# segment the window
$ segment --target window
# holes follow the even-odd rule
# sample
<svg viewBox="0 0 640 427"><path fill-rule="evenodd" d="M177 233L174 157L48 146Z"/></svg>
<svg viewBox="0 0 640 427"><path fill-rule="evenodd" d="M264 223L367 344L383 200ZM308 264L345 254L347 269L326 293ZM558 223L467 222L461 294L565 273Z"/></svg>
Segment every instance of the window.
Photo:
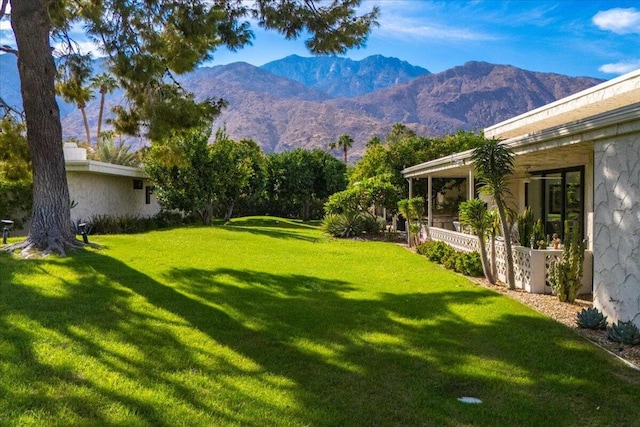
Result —
<svg viewBox="0 0 640 427"><path fill-rule="evenodd" d="M145 204L151 204L151 195L152 195L154 190L154 186L146 186L145 189Z"/></svg>
<svg viewBox="0 0 640 427"><path fill-rule="evenodd" d="M564 240L564 224L566 220L570 230L578 229L579 236L584 239L584 167L577 167L550 171L532 172L532 180L527 192L527 204L532 207L537 217L542 219L545 234L551 235L555 233Z"/></svg>

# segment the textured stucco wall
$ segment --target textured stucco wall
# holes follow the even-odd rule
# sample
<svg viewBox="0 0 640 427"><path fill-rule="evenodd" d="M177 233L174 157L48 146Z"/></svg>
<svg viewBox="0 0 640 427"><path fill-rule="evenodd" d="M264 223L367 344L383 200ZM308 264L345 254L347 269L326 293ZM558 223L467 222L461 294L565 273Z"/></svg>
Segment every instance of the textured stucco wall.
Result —
<svg viewBox="0 0 640 427"><path fill-rule="evenodd" d="M615 139L596 143L594 155L594 178L595 184L594 203L594 302L612 322L631 320L640 327L640 132Z"/></svg>
<svg viewBox="0 0 640 427"><path fill-rule="evenodd" d="M67 172L68 183L71 200L77 202L77 206L70 211L73 222L80 220L87 221L94 215L109 215L113 216L132 215L145 217L154 215L160 211L160 207L153 195L151 197L151 204L145 204L145 189L133 189L133 178L80 172ZM150 184L144 180L144 187Z"/></svg>

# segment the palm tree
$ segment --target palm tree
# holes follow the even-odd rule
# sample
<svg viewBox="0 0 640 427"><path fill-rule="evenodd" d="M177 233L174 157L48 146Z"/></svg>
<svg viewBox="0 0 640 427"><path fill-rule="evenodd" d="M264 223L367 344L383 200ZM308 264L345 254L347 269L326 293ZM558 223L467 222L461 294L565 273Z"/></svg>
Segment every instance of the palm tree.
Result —
<svg viewBox="0 0 640 427"><path fill-rule="evenodd" d="M495 284L495 276L491 266L488 261L486 245L486 233L491 229L491 217L489 213L485 202L477 198L460 203L459 208L459 219L461 224L471 227L478 237L482 264L485 276L491 284Z"/></svg>
<svg viewBox="0 0 640 427"><path fill-rule="evenodd" d="M138 166L140 162L139 156L137 152L131 152L131 146L126 144L121 140L116 143L114 142L115 134L110 131L108 132L103 132L101 136L102 140L97 144L95 152L91 155L91 159L107 163L116 164L126 166Z"/></svg>
<svg viewBox="0 0 640 427"><path fill-rule="evenodd" d="M509 177L513 174L514 164L514 155L511 149L496 139L485 140L483 144L474 149L470 159L475 163L474 170L481 186L480 191L491 196L495 202L502 226L506 256L506 269L507 283L510 289L515 289L515 281L513 261L511 241L511 232L507 218L507 214L506 197L511 194L509 187Z"/></svg>
<svg viewBox="0 0 640 427"><path fill-rule="evenodd" d="M90 130L86 113L86 104L94 97L89 88L86 84L91 72L90 55L71 55L57 68L60 75L60 80L55 86L56 92L62 97L64 101L76 104L82 115L88 144L91 144Z"/></svg>
<svg viewBox="0 0 640 427"><path fill-rule="evenodd" d="M94 76L91 80L93 88L98 88L101 97L100 100L99 114L97 126L96 140L96 144L100 143L101 129L106 95L111 93L117 88L118 84L116 80L111 74L107 73L103 73L96 76Z"/></svg>
<svg viewBox="0 0 640 427"><path fill-rule="evenodd" d="M353 146L354 140L347 134L342 134L338 140L333 142L329 143L329 147L332 149L337 149L339 148L343 150L344 156L344 163L347 164L347 158L348 150Z"/></svg>

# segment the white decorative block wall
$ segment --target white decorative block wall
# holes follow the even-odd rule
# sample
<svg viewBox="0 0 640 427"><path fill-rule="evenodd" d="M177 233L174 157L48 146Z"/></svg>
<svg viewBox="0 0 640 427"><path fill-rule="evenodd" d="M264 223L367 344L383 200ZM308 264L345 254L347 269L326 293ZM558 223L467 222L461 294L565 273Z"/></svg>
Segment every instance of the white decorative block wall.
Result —
<svg viewBox="0 0 640 427"><path fill-rule="evenodd" d="M640 135L636 133L619 139L596 143L594 154L594 251L594 304L604 312L612 322L632 320L640 328Z"/></svg>

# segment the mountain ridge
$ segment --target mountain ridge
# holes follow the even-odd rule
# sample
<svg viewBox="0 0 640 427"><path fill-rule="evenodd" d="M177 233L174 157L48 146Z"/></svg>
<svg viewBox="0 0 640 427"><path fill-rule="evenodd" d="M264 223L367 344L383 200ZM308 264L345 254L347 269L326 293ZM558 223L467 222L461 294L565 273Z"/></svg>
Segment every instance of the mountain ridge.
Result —
<svg viewBox="0 0 640 427"><path fill-rule="evenodd" d="M331 94L293 79L270 73L266 68L243 63L202 67L177 79L184 88L194 93L197 99L222 98L227 100L228 106L216 120L213 126L225 128L232 139L252 138L267 152L289 150L298 147L327 149L328 144L347 132L355 141L348 157L353 162L363 154L366 142L374 136L383 138L395 123L403 123L420 135L437 136L460 130L479 130L598 84L604 80L587 77L575 77L524 70L513 66L474 61L437 73L423 72L418 76L399 83L406 75L405 66L399 59L378 56L366 61L344 61L335 69L343 73L345 82L359 81L358 86L373 88L376 84L375 63L387 86L356 96L348 96L350 92ZM81 116L77 109L66 106L61 112L72 110L62 119L64 138L85 139ZM95 134L99 96L86 105L91 131ZM107 111L122 101L122 91L107 96ZM317 70L312 68L308 77L299 76L297 80L328 81L334 78L319 79ZM0 96L5 96L4 86L13 78L2 69ZM127 141L136 146L142 145L143 140L131 138ZM394 81L391 71L400 63ZM322 58L323 63L330 63L333 57ZM368 70L364 73L357 73L364 68ZM312 62L302 61L307 66Z"/></svg>

